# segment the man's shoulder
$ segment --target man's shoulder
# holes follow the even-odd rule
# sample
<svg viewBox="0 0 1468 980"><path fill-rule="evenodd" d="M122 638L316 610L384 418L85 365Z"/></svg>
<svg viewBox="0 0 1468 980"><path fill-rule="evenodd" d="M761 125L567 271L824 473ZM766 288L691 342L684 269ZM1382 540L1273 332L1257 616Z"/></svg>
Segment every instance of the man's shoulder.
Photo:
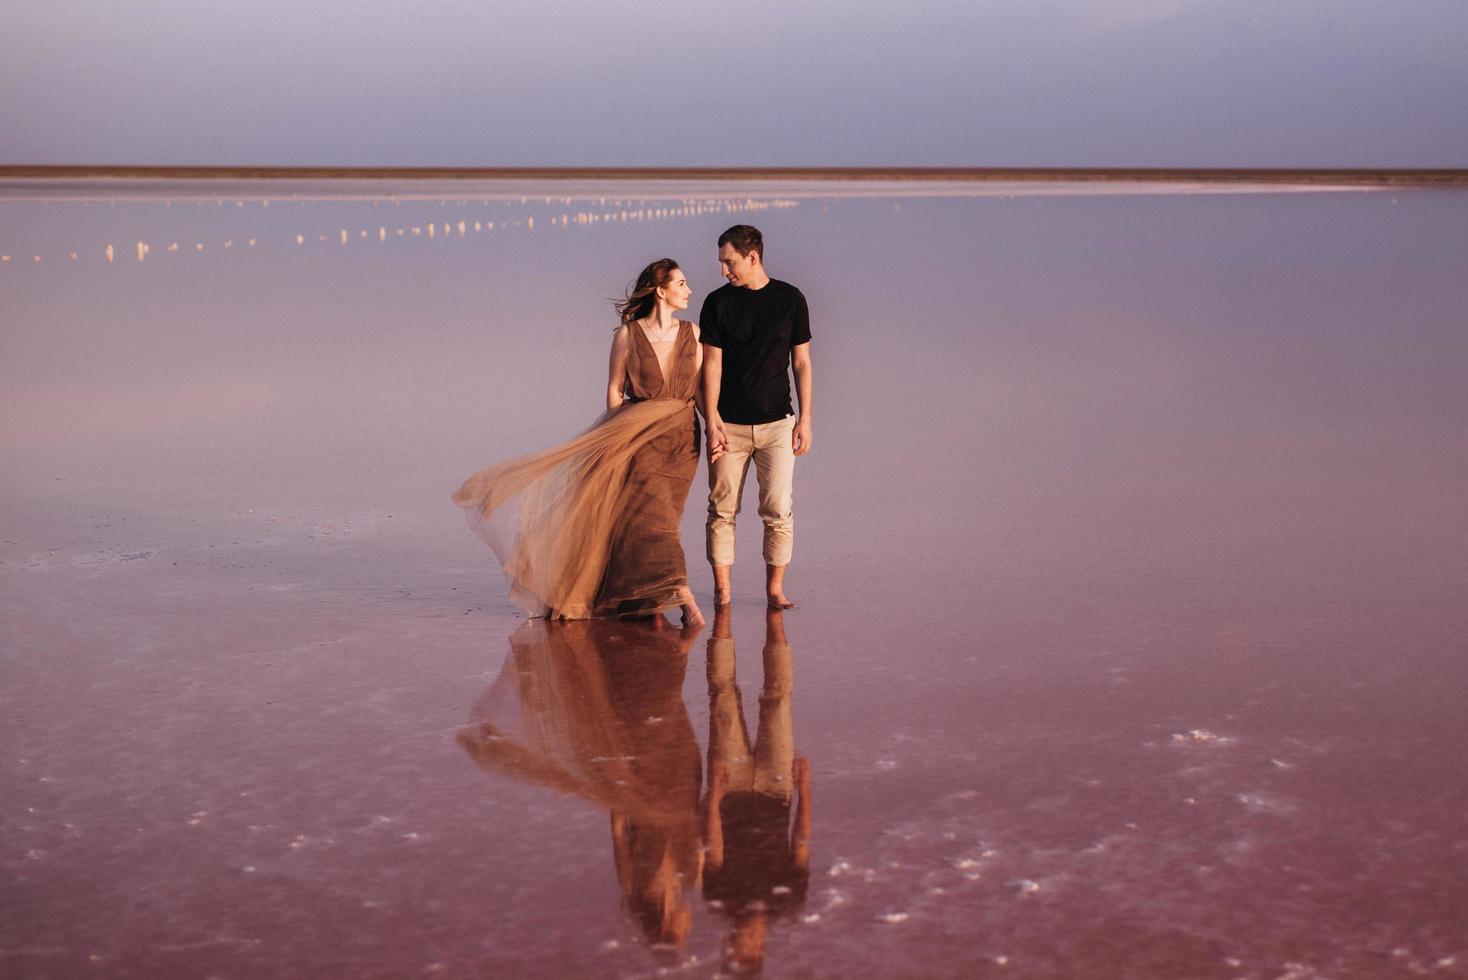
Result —
<svg viewBox="0 0 1468 980"><path fill-rule="evenodd" d="M808 305L805 296L799 288L787 281L772 279L766 289L773 292L768 301L776 308L787 311L792 315L803 316Z"/></svg>
<svg viewBox="0 0 1468 980"><path fill-rule="evenodd" d="M726 283L712 291L706 296L703 306L707 308L726 303L732 298L737 289L732 283Z"/></svg>

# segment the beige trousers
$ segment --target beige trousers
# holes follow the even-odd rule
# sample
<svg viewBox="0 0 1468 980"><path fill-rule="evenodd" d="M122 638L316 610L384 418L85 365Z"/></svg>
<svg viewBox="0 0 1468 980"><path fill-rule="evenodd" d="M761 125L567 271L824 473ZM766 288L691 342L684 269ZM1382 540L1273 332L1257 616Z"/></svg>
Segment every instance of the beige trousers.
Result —
<svg viewBox="0 0 1468 980"><path fill-rule="evenodd" d="M763 555L766 564L780 566L789 565L793 546L793 520L792 509L794 458L792 438L796 417L792 415L780 420L757 425L725 424L729 448L709 469L710 488L707 527L707 558L712 566L731 566L734 561L734 532L749 464L752 458L755 465L759 490L759 514L764 524Z"/></svg>

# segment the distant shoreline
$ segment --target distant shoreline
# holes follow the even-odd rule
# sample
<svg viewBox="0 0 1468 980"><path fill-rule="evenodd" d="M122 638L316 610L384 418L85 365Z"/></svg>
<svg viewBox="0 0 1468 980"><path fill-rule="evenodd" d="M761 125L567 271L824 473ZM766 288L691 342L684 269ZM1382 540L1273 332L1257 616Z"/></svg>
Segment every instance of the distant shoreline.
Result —
<svg viewBox="0 0 1468 980"><path fill-rule="evenodd" d="M923 181L1126 182L1288 184L1335 186L1468 186L1468 169L1114 168L777 167L681 168L595 167L495 168L53 165L0 165L0 180L32 179L315 180L611 180L707 181L716 180Z"/></svg>

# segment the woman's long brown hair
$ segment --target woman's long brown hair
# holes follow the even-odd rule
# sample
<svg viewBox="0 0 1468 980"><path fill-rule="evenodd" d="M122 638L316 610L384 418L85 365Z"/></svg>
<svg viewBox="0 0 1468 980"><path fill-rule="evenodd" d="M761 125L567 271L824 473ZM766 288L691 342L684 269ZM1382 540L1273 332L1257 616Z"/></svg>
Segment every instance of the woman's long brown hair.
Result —
<svg viewBox="0 0 1468 980"><path fill-rule="evenodd" d="M655 309L657 289L668 284L674 272L681 268L680 264L671 258L661 258L648 264L639 275L623 301L615 303L622 324L629 324L650 314Z"/></svg>

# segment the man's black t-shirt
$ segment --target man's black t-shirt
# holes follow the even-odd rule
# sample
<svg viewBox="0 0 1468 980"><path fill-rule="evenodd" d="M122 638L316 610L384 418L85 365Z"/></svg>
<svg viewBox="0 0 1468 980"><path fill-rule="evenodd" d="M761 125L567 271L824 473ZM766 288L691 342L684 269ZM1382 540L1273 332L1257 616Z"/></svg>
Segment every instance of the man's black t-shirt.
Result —
<svg viewBox="0 0 1468 980"><path fill-rule="evenodd" d="M789 376L791 348L811 341L807 303L800 291L789 283L773 279L757 290L726 284L713 292L705 299L700 316L701 342L722 349L722 374L718 412L726 422L749 425L772 422L793 414Z"/></svg>

